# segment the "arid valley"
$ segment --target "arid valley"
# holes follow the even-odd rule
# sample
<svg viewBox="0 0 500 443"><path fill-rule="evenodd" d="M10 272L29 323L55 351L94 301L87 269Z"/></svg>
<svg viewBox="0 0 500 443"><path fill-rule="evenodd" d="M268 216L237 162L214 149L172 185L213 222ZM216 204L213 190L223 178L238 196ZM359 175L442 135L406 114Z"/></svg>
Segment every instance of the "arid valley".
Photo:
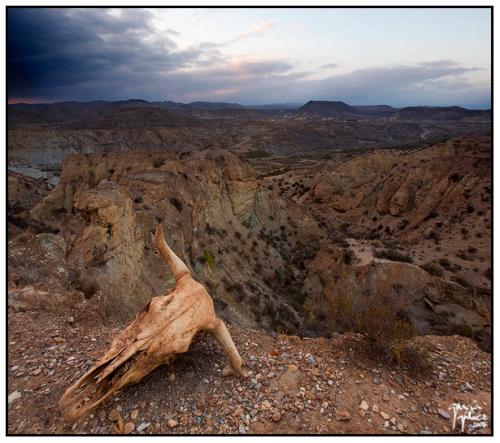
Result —
<svg viewBox="0 0 500 443"><path fill-rule="evenodd" d="M52 433L123 433L410 434L452 434L450 404L477 402L488 417L491 413L492 148L491 112L454 107L352 106L341 101L309 101L303 105L250 107L231 103L128 100L8 105L8 432L13 434ZM119 332L155 297L171 290L176 283L150 237L161 223L168 244L213 299L216 315L227 324L249 377L223 377L224 353L210 334L200 333L187 352L111 398L85 418L75 423L65 421L57 401L69 386L92 366ZM491 422L472 433L491 433Z"/></svg>

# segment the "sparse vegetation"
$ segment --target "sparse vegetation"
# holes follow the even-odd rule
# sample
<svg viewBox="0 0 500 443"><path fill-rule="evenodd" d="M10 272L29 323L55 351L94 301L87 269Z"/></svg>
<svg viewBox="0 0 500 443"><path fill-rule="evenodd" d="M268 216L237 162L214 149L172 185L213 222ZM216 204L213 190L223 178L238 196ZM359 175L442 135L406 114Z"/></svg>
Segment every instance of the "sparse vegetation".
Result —
<svg viewBox="0 0 500 443"><path fill-rule="evenodd" d="M384 249L380 250L376 250L373 255L378 258L383 258L388 260L401 262L412 263L413 261L411 256L400 251L395 249Z"/></svg>
<svg viewBox="0 0 500 443"><path fill-rule="evenodd" d="M159 168L164 165L164 164L166 160L162 158L154 158L152 162L154 168L158 169Z"/></svg>
<svg viewBox="0 0 500 443"><path fill-rule="evenodd" d="M430 262L420 266L420 267L432 275L436 276L441 277L443 276L443 272L442 268L436 263L434 262Z"/></svg>

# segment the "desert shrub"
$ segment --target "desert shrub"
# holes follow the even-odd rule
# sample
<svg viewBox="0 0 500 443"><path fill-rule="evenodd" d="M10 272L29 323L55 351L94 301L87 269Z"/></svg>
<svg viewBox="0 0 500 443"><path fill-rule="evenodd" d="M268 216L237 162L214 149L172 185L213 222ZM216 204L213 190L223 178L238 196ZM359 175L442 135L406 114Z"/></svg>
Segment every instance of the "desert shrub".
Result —
<svg viewBox="0 0 500 443"><path fill-rule="evenodd" d="M352 263L354 259L354 253L349 249L343 251L343 262L348 265L352 264Z"/></svg>
<svg viewBox="0 0 500 443"><path fill-rule="evenodd" d="M212 235L216 232L214 228L207 222L206 225L206 230L205 228L207 235Z"/></svg>
<svg viewBox="0 0 500 443"><path fill-rule="evenodd" d="M423 269L432 275L436 276L441 277L443 276L443 272L442 268L436 263L434 262L430 262L420 266Z"/></svg>
<svg viewBox="0 0 500 443"><path fill-rule="evenodd" d="M382 245L387 249L395 249L395 250L399 249L403 249L404 247L403 243L400 240L396 239L383 239L381 242Z"/></svg>
<svg viewBox="0 0 500 443"><path fill-rule="evenodd" d="M165 159L159 158L154 158L152 162L154 168L159 168L164 165L165 161Z"/></svg>
<svg viewBox="0 0 500 443"><path fill-rule="evenodd" d="M427 221L433 218L436 218L438 215L437 211L434 209L432 209L429 213L424 219L424 221Z"/></svg>
<svg viewBox="0 0 500 443"><path fill-rule="evenodd" d="M388 260L401 262L412 263L413 261L412 257L400 251L393 249L385 249L381 250L376 250L373 255L378 258L383 258Z"/></svg>
<svg viewBox="0 0 500 443"><path fill-rule="evenodd" d="M410 223L409 220L405 219L404 219L399 223L398 227L400 230L404 230L409 224Z"/></svg>
<svg viewBox="0 0 500 443"><path fill-rule="evenodd" d="M396 291L388 292L377 292L360 295L354 300L351 294L338 294L330 301L330 313L332 324L338 332L357 332L366 336L371 350L377 353L384 353L388 355L395 344L415 336L414 326L405 313L407 299Z"/></svg>
<svg viewBox="0 0 500 443"><path fill-rule="evenodd" d="M411 376L415 377L423 374L427 374L432 368L432 364L429 352L419 347L408 341L405 341L394 344L391 348L392 360L399 366L405 367Z"/></svg>
<svg viewBox="0 0 500 443"><path fill-rule="evenodd" d="M274 306L271 302L267 302L269 303L266 303L262 312L266 317L274 317L276 311L275 310Z"/></svg>
<svg viewBox="0 0 500 443"><path fill-rule="evenodd" d="M215 261L213 252L209 250L205 250L203 256L205 262L211 267L213 266L214 262Z"/></svg>
<svg viewBox="0 0 500 443"><path fill-rule="evenodd" d="M470 285L466 278L465 277L461 275L457 275L452 278L454 281L464 287L468 288Z"/></svg>
<svg viewBox="0 0 500 443"><path fill-rule="evenodd" d="M243 154L242 153L242 157L247 159L260 158L267 157L271 155L267 151L261 150L256 150L254 151L250 151Z"/></svg>
<svg viewBox="0 0 500 443"><path fill-rule="evenodd" d="M442 258L439 260L439 264L444 268L448 270L452 269L453 266L451 262L446 258Z"/></svg>
<svg viewBox="0 0 500 443"><path fill-rule="evenodd" d="M379 294L375 295L370 295L363 305L358 307L357 322L356 328L358 332L364 333L373 344L374 348L387 351L392 343L410 338L415 335L415 331L411 322L397 310L397 303L395 303L394 297L389 297Z"/></svg>
<svg viewBox="0 0 500 443"><path fill-rule="evenodd" d="M471 338L474 334L472 329L470 325L466 324L459 324L461 325L456 325L451 334L455 334Z"/></svg>

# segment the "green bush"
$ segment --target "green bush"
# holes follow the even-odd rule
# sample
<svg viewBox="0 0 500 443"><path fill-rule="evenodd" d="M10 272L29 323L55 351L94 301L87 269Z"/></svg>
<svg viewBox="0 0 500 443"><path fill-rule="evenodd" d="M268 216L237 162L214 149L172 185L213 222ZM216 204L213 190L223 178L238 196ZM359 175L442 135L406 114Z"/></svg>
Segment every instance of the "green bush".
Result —
<svg viewBox="0 0 500 443"><path fill-rule="evenodd" d="M205 250L203 255L204 261L210 266L208 267L212 267L214 263L214 254L209 250Z"/></svg>

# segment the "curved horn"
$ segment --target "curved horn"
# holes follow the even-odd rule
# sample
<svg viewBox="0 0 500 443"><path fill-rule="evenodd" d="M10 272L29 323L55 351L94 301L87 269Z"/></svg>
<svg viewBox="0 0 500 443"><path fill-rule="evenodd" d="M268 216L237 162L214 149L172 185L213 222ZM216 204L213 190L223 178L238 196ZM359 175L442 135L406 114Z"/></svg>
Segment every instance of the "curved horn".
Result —
<svg viewBox="0 0 500 443"><path fill-rule="evenodd" d="M176 281L184 275L190 275L190 271L180 258L172 251L166 242L164 236L163 229L161 224L159 224L156 229L156 232L154 238L154 243L165 260L170 268L173 275Z"/></svg>

